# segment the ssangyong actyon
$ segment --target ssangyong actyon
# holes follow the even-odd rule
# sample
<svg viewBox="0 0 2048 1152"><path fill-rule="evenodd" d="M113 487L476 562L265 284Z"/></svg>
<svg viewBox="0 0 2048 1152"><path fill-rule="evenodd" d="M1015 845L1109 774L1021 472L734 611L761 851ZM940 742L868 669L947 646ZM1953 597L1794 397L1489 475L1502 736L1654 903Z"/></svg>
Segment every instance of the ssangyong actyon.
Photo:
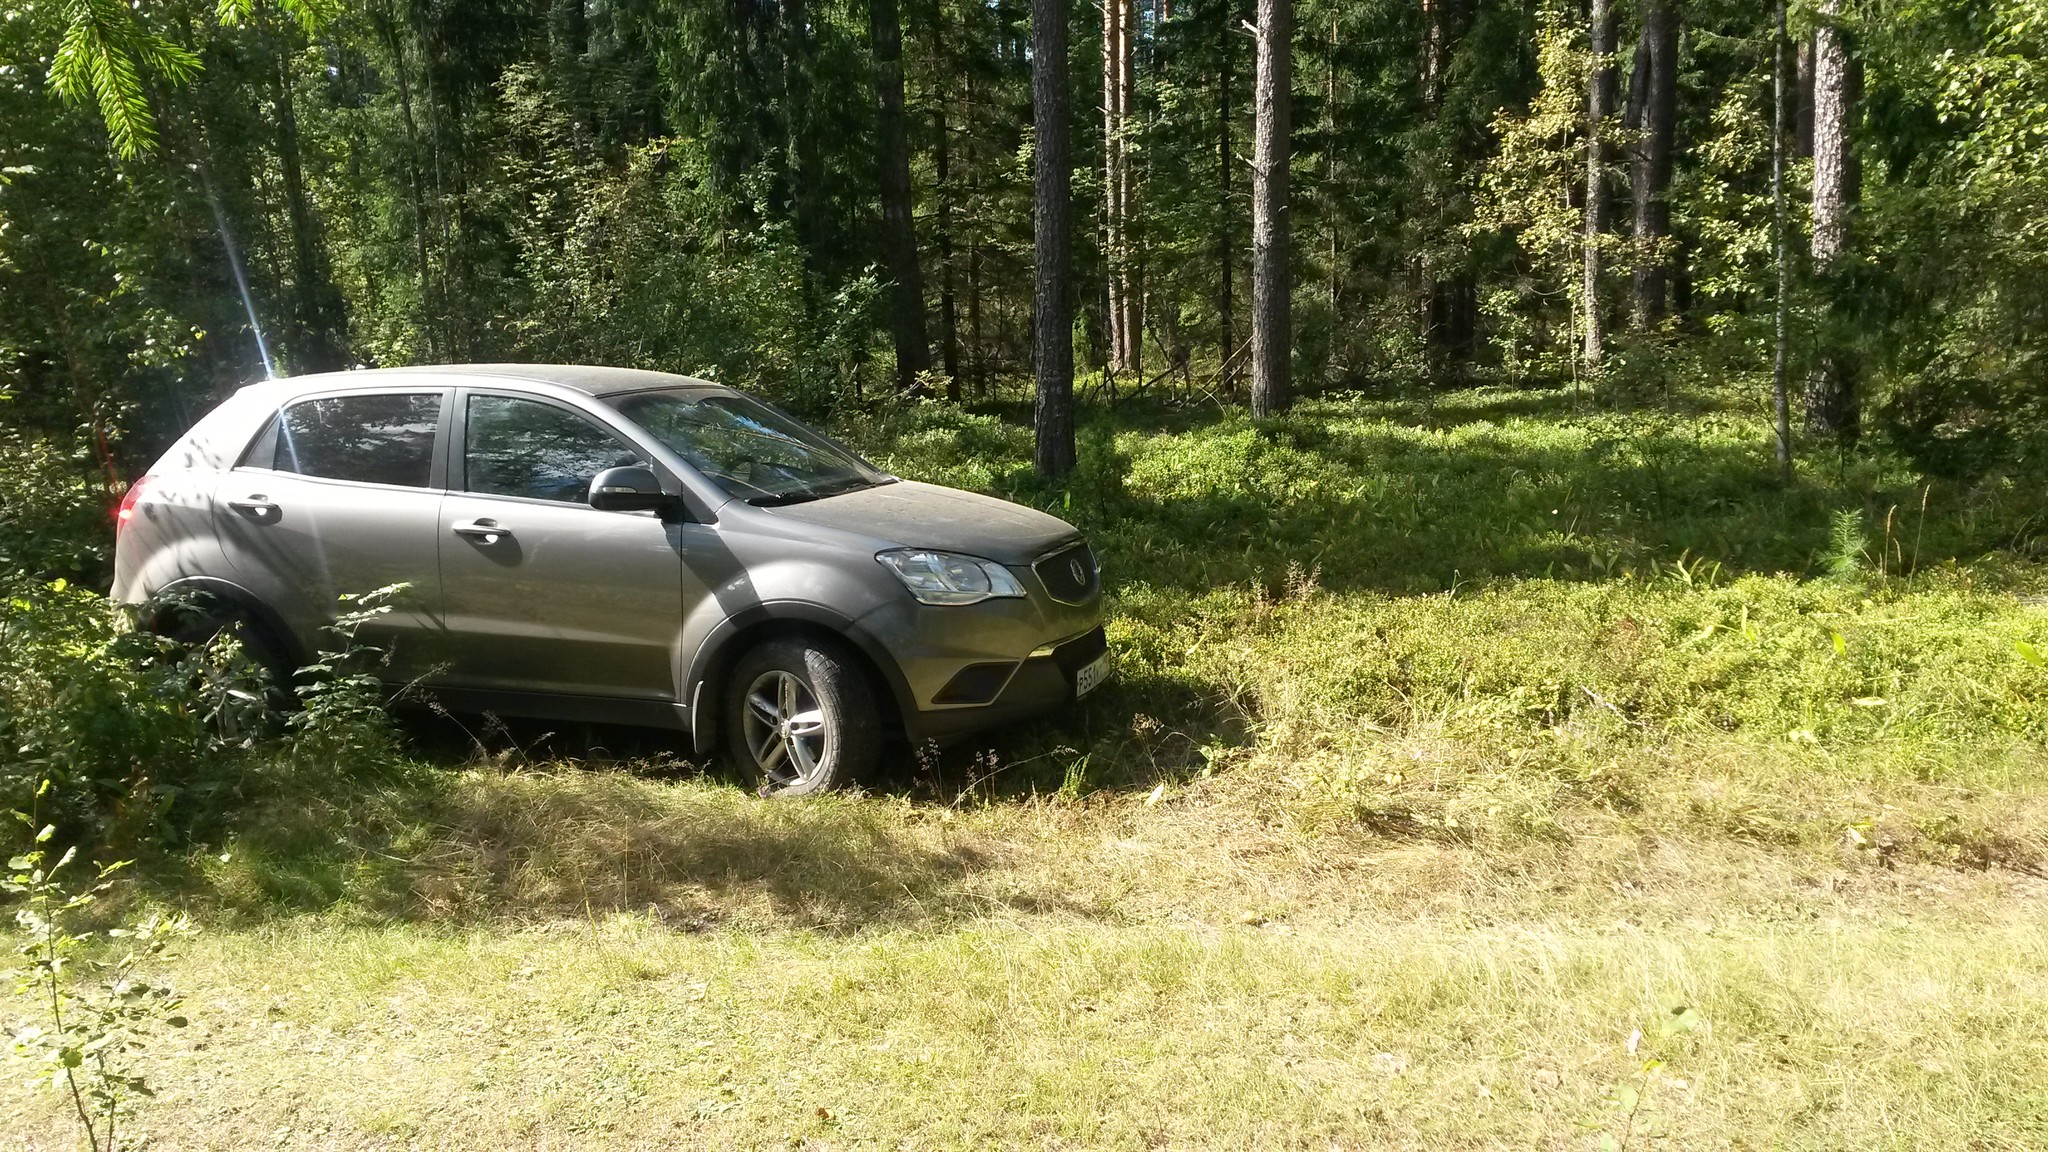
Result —
<svg viewBox="0 0 2048 1152"><path fill-rule="evenodd" d="M1098 560L1080 533L1058 518L996 498L892 477L778 409L733 389L682 376L596 366L481 365L350 371L248 385L208 414L129 489L117 514L115 599L137 608L142 626L198 637L232 629L254 657L285 679L319 650L343 595L402 584L390 611L361 626L356 639L380 651L380 676L454 710L678 728L699 755L723 750L769 794L807 794L862 776L891 735L939 743L1076 700L1100 684L1108 672Z"/></svg>

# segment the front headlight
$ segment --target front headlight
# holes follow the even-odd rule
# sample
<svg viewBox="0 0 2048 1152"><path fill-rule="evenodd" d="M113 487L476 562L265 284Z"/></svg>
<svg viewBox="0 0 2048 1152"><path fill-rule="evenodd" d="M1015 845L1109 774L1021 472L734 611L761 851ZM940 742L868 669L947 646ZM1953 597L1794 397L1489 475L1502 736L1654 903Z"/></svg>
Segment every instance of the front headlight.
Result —
<svg viewBox="0 0 2048 1152"><path fill-rule="evenodd" d="M1022 597L1026 594L1017 579L1003 566L977 557L947 552L918 549L898 549L878 553L876 559L898 577L917 600L927 605L961 605L977 603L990 598Z"/></svg>

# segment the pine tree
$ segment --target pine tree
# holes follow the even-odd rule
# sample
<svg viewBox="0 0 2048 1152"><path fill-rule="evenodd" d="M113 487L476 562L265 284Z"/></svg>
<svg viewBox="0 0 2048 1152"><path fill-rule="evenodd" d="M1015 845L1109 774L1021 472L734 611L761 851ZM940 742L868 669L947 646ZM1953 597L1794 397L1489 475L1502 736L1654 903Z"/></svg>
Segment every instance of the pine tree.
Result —
<svg viewBox="0 0 2048 1152"><path fill-rule="evenodd" d="M1291 0L1258 0L1253 187L1252 258L1253 269L1252 414L1259 419L1284 412L1291 404L1291 227L1289 207L1292 35Z"/></svg>
<svg viewBox="0 0 2048 1152"><path fill-rule="evenodd" d="M891 281L890 316L897 361L897 385L900 392L913 392L918 386L918 378L930 363L921 273L914 225L905 104L900 17L896 0L869 0L880 160L880 192L884 262Z"/></svg>
<svg viewBox="0 0 2048 1152"><path fill-rule="evenodd" d="M1067 0L1032 0L1031 39L1031 73L1034 128L1033 163L1035 281L1033 328L1033 366L1036 388L1034 415L1036 468L1042 476L1060 477L1072 470L1075 462L1071 289L1069 281L1071 209L1071 165L1068 138L1069 106Z"/></svg>

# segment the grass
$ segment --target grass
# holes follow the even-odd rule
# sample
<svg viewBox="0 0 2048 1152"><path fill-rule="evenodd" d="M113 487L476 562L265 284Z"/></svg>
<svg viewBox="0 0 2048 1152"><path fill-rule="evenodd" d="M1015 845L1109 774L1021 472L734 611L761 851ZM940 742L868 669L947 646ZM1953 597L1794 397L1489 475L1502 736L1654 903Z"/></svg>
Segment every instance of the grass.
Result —
<svg viewBox="0 0 2048 1152"><path fill-rule="evenodd" d="M902 757L865 792L776 805L673 767L557 759L576 740L496 744L455 767L432 730L414 733L421 760L360 779L263 786L219 842L155 864L138 899L191 906L210 927L170 971L192 998L196 1028L149 1057L162 1092L142 1124L161 1147L1598 1147L2037 1147L2048 1141L2039 1004L2048 998L2048 676L2034 491L2011 480L1928 488L1880 454L1808 468L1789 491L1772 485L1760 418L1719 396L1683 398L1653 413L1582 408L1567 394L1487 391L1412 403L1329 399L1263 428L1232 415L1155 404L1090 415L1075 484L1047 490L1028 475L1028 435L1006 411L913 406L846 431L894 471L1034 500L1085 526L1104 551L1120 679L1071 717L931 758ZM52 1143L63 1130L52 1099L12 1087L0 1093L0 1128Z"/></svg>

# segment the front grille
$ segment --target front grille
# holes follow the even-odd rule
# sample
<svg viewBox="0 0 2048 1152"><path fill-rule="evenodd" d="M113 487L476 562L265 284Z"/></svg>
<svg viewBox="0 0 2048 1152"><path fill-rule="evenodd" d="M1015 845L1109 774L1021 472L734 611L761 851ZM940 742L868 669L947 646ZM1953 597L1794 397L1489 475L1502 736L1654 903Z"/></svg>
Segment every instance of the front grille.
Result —
<svg viewBox="0 0 2048 1152"><path fill-rule="evenodd" d="M1086 602L1097 592L1099 584L1099 570L1096 558L1085 542L1079 542L1038 560L1032 567L1051 597L1061 603L1078 604Z"/></svg>

